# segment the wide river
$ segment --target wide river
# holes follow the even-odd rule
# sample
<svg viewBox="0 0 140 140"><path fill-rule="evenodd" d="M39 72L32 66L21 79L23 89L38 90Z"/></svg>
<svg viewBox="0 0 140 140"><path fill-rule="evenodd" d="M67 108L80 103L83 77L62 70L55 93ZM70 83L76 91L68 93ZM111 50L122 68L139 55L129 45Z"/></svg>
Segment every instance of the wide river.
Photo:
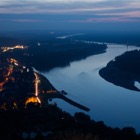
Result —
<svg viewBox="0 0 140 140"><path fill-rule="evenodd" d="M90 117L96 121L104 121L106 125L114 127L126 127L130 126L135 128L137 132L140 132L140 92L133 91L117 86L113 85L113 84L106 81L100 77L98 73L101 68L106 66L106 64L117 56L122 54L127 51L136 49L139 49L134 46L129 46L128 50L127 50L127 46L123 45L108 44L108 48L106 52L101 54L90 56L83 60L71 62L69 66L55 68L48 72L43 73L50 81L56 89L60 90L64 90L69 93L66 96L71 99L90 108L90 112L84 112L89 115ZM71 105L60 99L56 99L52 101L57 102L57 105L64 110L72 114L76 112L83 112L83 111Z"/></svg>

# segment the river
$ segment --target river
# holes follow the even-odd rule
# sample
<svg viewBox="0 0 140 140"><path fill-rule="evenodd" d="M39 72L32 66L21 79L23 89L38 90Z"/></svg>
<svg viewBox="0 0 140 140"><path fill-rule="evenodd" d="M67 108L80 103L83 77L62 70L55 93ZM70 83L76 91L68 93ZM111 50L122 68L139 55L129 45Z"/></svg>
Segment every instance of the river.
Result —
<svg viewBox="0 0 140 140"><path fill-rule="evenodd" d="M68 93L67 97L90 108L90 112L84 112L89 115L90 117L96 121L104 121L106 125L113 127L126 127L130 126L135 128L137 132L140 132L140 93L135 91L128 90L108 82L101 78L98 73L101 68L106 66L106 64L117 56L125 52L131 50L138 49L137 47L133 46L129 46L128 50L127 50L127 46L123 45L108 44L108 48L106 53L90 56L83 60L71 62L70 65L63 68L59 67L55 68L48 72L43 73L50 81L56 89L60 90L64 90ZM72 114L76 112L83 112L83 111L75 107L70 105L62 100L58 99L55 99L59 107L68 112Z"/></svg>

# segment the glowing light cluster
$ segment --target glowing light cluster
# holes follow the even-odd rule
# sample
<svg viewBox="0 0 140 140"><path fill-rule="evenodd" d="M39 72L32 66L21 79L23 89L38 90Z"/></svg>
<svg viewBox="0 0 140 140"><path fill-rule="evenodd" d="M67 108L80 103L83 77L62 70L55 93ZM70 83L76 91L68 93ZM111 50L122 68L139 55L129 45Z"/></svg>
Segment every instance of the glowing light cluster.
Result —
<svg viewBox="0 0 140 140"><path fill-rule="evenodd" d="M39 101L38 97L31 97L27 99L25 103L25 105L29 104L30 103L40 103L40 99Z"/></svg>
<svg viewBox="0 0 140 140"><path fill-rule="evenodd" d="M3 52L6 52L10 50L19 49L26 49L27 47L26 46L18 45L17 46L11 47L3 47L1 48Z"/></svg>

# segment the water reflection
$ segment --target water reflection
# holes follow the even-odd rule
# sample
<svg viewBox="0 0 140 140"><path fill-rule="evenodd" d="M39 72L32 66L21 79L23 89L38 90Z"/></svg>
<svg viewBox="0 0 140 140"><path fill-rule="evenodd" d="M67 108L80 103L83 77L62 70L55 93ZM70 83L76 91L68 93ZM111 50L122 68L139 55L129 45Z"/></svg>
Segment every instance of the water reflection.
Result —
<svg viewBox="0 0 140 140"><path fill-rule="evenodd" d="M84 60L72 62L69 64L71 65L64 68L56 68L47 73L44 74L58 90L62 90L62 89L69 93L67 96L71 99L72 99L86 106L92 110L88 113L93 119L97 121L102 120L108 125L112 126L113 127L118 127L131 126L137 129L138 132L140 132L140 114L139 110L140 102L140 93L138 92L128 90L114 85L106 81L99 76L98 71L103 67L105 67L108 62L113 59L117 56L120 55L126 51L127 52L127 46L123 45L108 45L107 53L96 55L91 56ZM59 106L64 110L68 111L73 114L75 111L82 111L68 104L61 100L56 100ZM133 50L138 48L131 45L128 49L129 50Z"/></svg>

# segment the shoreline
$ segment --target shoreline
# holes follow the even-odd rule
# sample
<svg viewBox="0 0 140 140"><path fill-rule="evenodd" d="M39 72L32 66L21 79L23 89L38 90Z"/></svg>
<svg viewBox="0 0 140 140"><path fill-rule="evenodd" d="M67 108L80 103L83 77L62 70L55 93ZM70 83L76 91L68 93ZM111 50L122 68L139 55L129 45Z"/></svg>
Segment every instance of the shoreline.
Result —
<svg viewBox="0 0 140 140"><path fill-rule="evenodd" d="M46 91L47 92L48 89L50 92L50 93L39 93L39 97L47 99L57 98L61 99L74 106L82 110L86 111L90 111L91 110L87 107L85 107L85 106L78 103L70 99L65 96L59 91L55 89L55 88L45 76L39 73L37 73L39 77L41 82L40 87L40 88L42 91ZM48 86L47 88L45 87Z"/></svg>

